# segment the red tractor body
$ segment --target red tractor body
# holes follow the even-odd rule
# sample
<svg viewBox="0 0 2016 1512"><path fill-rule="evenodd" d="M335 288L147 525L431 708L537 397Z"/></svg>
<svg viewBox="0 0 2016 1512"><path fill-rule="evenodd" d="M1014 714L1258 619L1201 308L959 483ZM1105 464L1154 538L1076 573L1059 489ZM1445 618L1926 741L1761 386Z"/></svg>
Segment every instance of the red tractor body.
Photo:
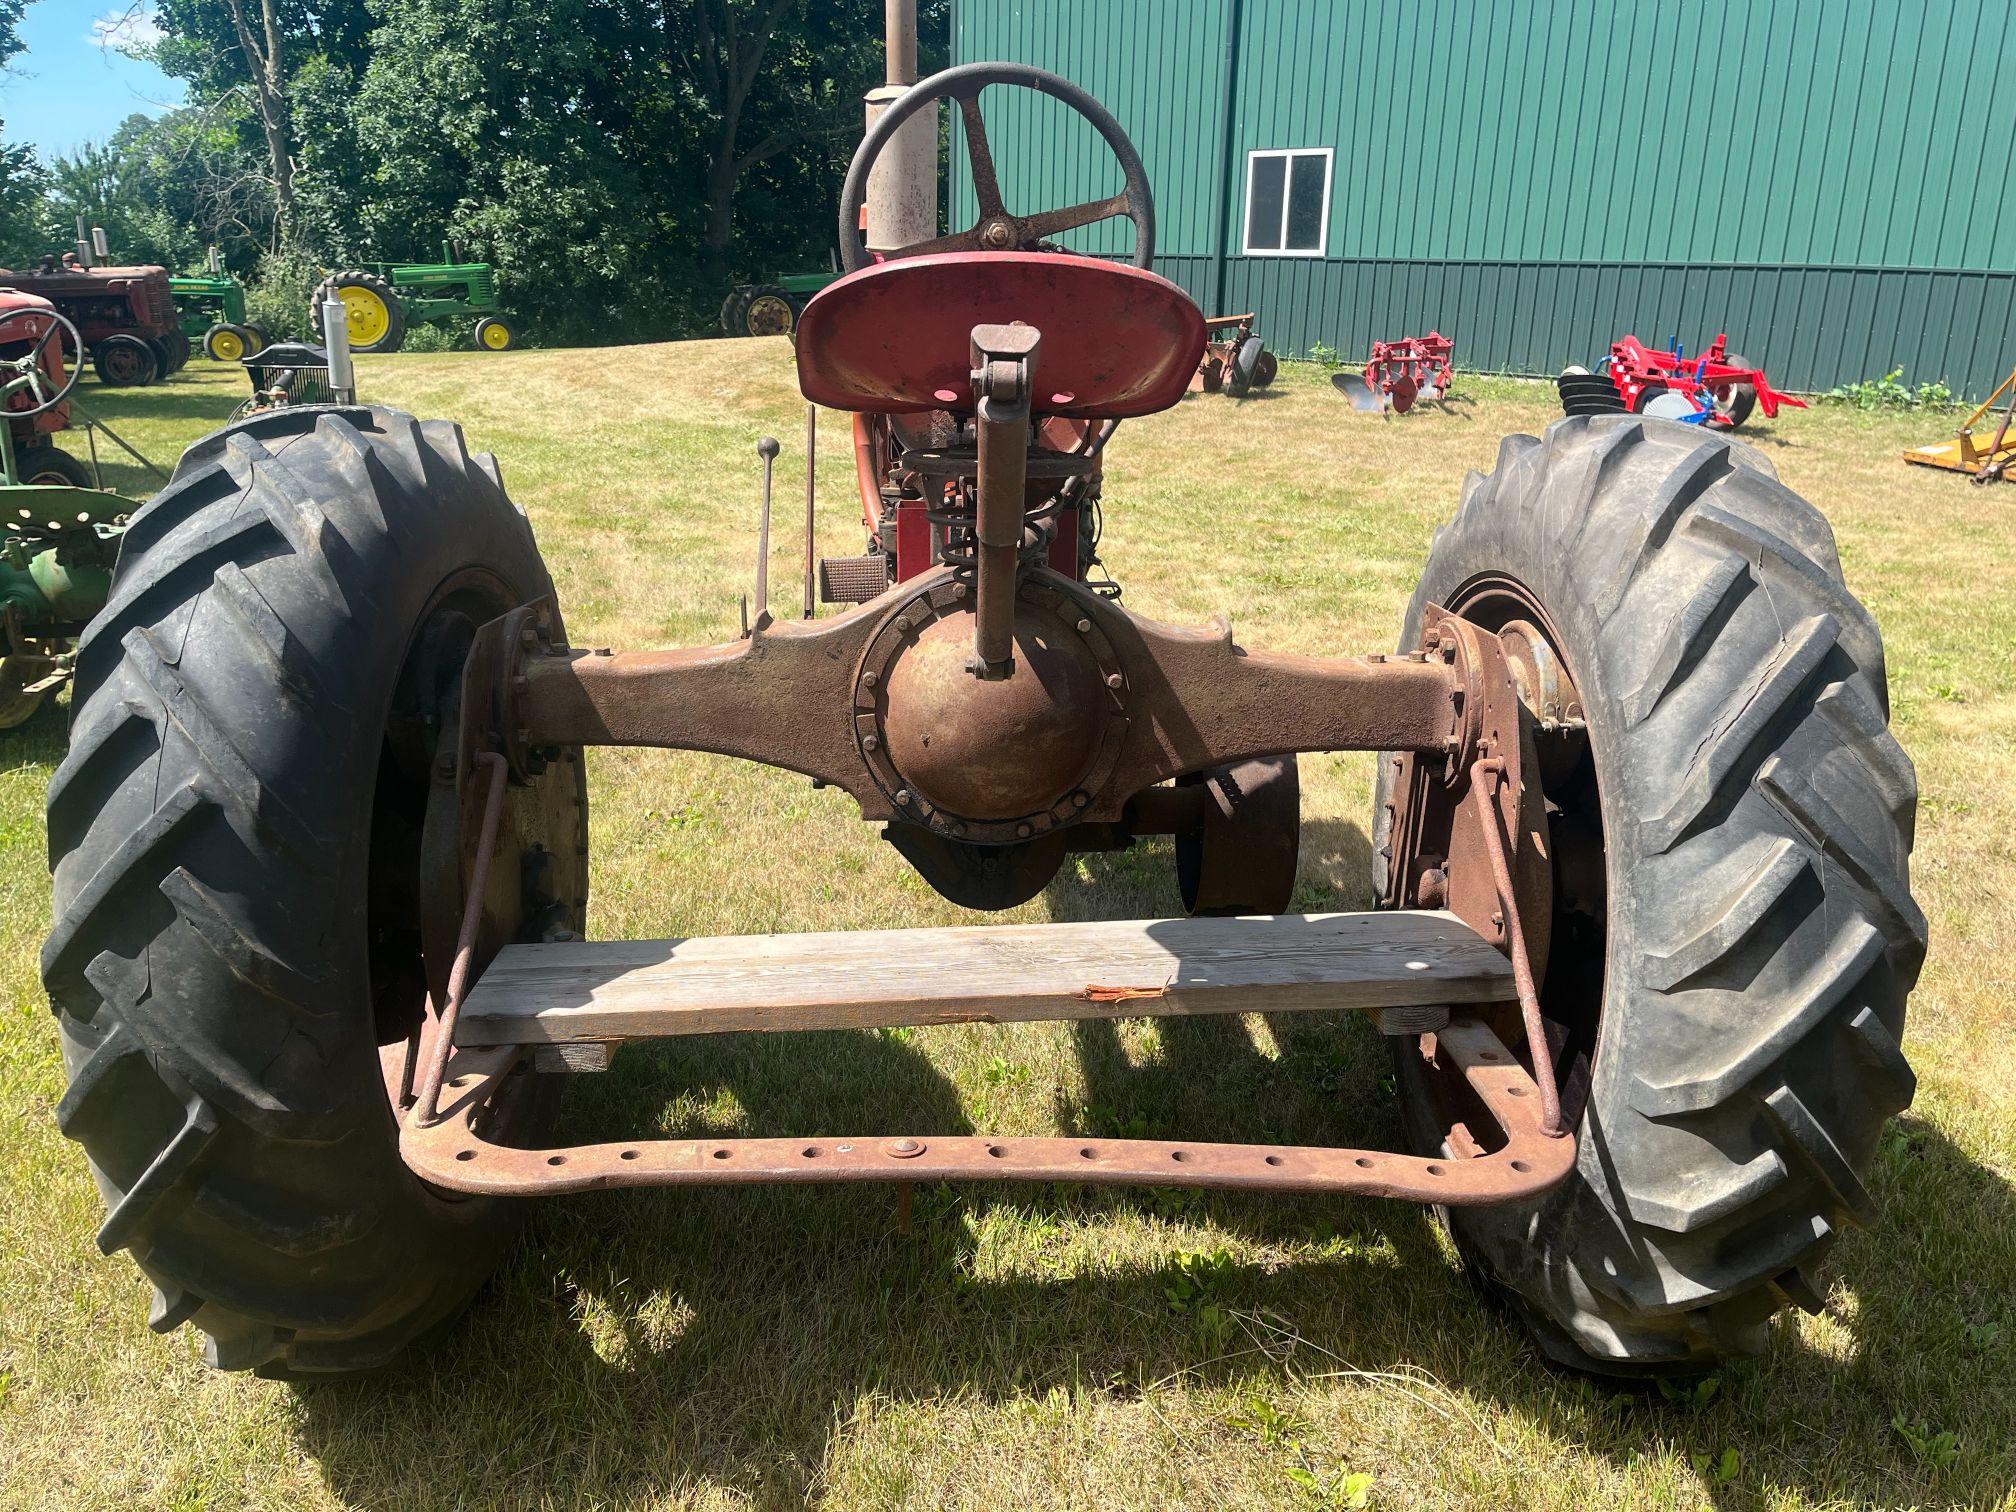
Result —
<svg viewBox="0 0 2016 1512"><path fill-rule="evenodd" d="M165 377L186 364L192 348L182 331L166 268L156 265L79 267L50 266L28 271L0 271L0 288L41 297L78 327L100 379L109 384L143 384Z"/></svg>
<svg viewBox="0 0 2016 1512"><path fill-rule="evenodd" d="M9 428L14 445L19 450L31 445L36 437L67 429L70 423L68 400L33 414L20 413L35 408L35 398L24 389L8 396ZM37 341L42 339L55 321L27 315L10 322L5 341L0 341L0 359L12 360L24 356ZM51 318L56 312L49 301L38 296L0 288L0 316L11 311L43 312ZM39 364L52 389L61 389L68 377L62 357L60 342L46 342L42 347Z"/></svg>

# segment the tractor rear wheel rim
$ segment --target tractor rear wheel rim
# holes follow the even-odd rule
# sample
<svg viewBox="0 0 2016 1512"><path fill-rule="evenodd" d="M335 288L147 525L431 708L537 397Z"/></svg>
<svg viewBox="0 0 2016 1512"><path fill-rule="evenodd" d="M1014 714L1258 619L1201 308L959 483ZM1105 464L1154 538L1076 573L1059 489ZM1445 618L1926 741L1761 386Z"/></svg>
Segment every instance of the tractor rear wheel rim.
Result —
<svg viewBox="0 0 2016 1512"><path fill-rule="evenodd" d="M793 324L793 315L789 302L775 295L766 295L753 300L749 305L746 321L751 334L757 336L788 334Z"/></svg>
<svg viewBox="0 0 2016 1512"><path fill-rule="evenodd" d="M338 291L346 312L346 324L351 344L361 346L371 345L382 339L390 329L390 314L383 300L373 291L352 285Z"/></svg>

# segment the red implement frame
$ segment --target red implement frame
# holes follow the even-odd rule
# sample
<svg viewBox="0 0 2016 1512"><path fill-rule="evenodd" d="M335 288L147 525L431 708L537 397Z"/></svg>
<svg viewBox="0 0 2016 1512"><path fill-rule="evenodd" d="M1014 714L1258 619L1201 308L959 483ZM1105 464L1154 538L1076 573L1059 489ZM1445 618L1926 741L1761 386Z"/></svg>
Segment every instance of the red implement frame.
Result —
<svg viewBox="0 0 2016 1512"><path fill-rule="evenodd" d="M1354 407L1369 412L1390 410L1404 414L1426 392L1439 401L1446 397L1453 374L1453 341L1432 330L1427 336L1374 342L1362 375L1337 374L1332 384L1352 400Z"/></svg>
<svg viewBox="0 0 2016 1512"><path fill-rule="evenodd" d="M1691 356L1645 346L1634 335L1626 335L1611 346L1607 372L1628 410L1638 411L1647 386L1658 385L1689 400L1699 409L1713 410L1717 392L1740 385L1752 387L1765 418L1775 418L1780 407L1807 408L1806 401L1773 389L1760 368L1730 363L1726 334L1719 333L1704 352ZM1711 414L1705 423L1726 428L1730 423L1718 414Z"/></svg>

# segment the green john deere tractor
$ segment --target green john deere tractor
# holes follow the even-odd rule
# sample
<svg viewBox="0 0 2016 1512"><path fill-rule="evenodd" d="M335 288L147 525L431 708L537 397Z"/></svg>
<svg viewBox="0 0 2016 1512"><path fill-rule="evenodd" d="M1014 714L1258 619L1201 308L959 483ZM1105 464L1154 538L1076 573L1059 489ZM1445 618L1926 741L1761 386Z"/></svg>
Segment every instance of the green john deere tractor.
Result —
<svg viewBox="0 0 2016 1512"><path fill-rule="evenodd" d="M461 261L456 245L443 242L440 264L368 263L329 274L311 295L310 322L320 336L322 303L333 293L345 305L351 351L361 353L387 353L399 350L409 329L416 325L449 323L474 315L474 342L482 350L505 351L517 344L516 323L501 311L491 264Z"/></svg>
<svg viewBox="0 0 2016 1512"><path fill-rule="evenodd" d="M719 322L723 334L731 337L789 335L794 331L798 316L816 293L842 276L837 271L782 275L767 282L734 286L721 307Z"/></svg>
<svg viewBox="0 0 2016 1512"><path fill-rule="evenodd" d="M224 269L217 247L210 249L204 273L170 277L170 290L182 333L214 361L237 362L271 344L271 335L262 327L248 321L244 285Z"/></svg>

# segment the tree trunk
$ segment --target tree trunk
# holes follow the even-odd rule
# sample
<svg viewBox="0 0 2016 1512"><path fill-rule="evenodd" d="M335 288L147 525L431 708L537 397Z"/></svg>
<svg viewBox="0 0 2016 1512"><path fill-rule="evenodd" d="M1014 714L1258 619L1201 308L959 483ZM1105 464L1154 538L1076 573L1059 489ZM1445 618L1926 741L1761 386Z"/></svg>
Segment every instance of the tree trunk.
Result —
<svg viewBox="0 0 2016 1512"><path fill-rule="evenodd" d="M263 45L248 24L242 0L227 0L229 13L245 58L270 162L275 211L274 246L284 246L292 239L294 227L291 144L291 117L287 95L281 34L272 0L259 0Z"/></svg>

